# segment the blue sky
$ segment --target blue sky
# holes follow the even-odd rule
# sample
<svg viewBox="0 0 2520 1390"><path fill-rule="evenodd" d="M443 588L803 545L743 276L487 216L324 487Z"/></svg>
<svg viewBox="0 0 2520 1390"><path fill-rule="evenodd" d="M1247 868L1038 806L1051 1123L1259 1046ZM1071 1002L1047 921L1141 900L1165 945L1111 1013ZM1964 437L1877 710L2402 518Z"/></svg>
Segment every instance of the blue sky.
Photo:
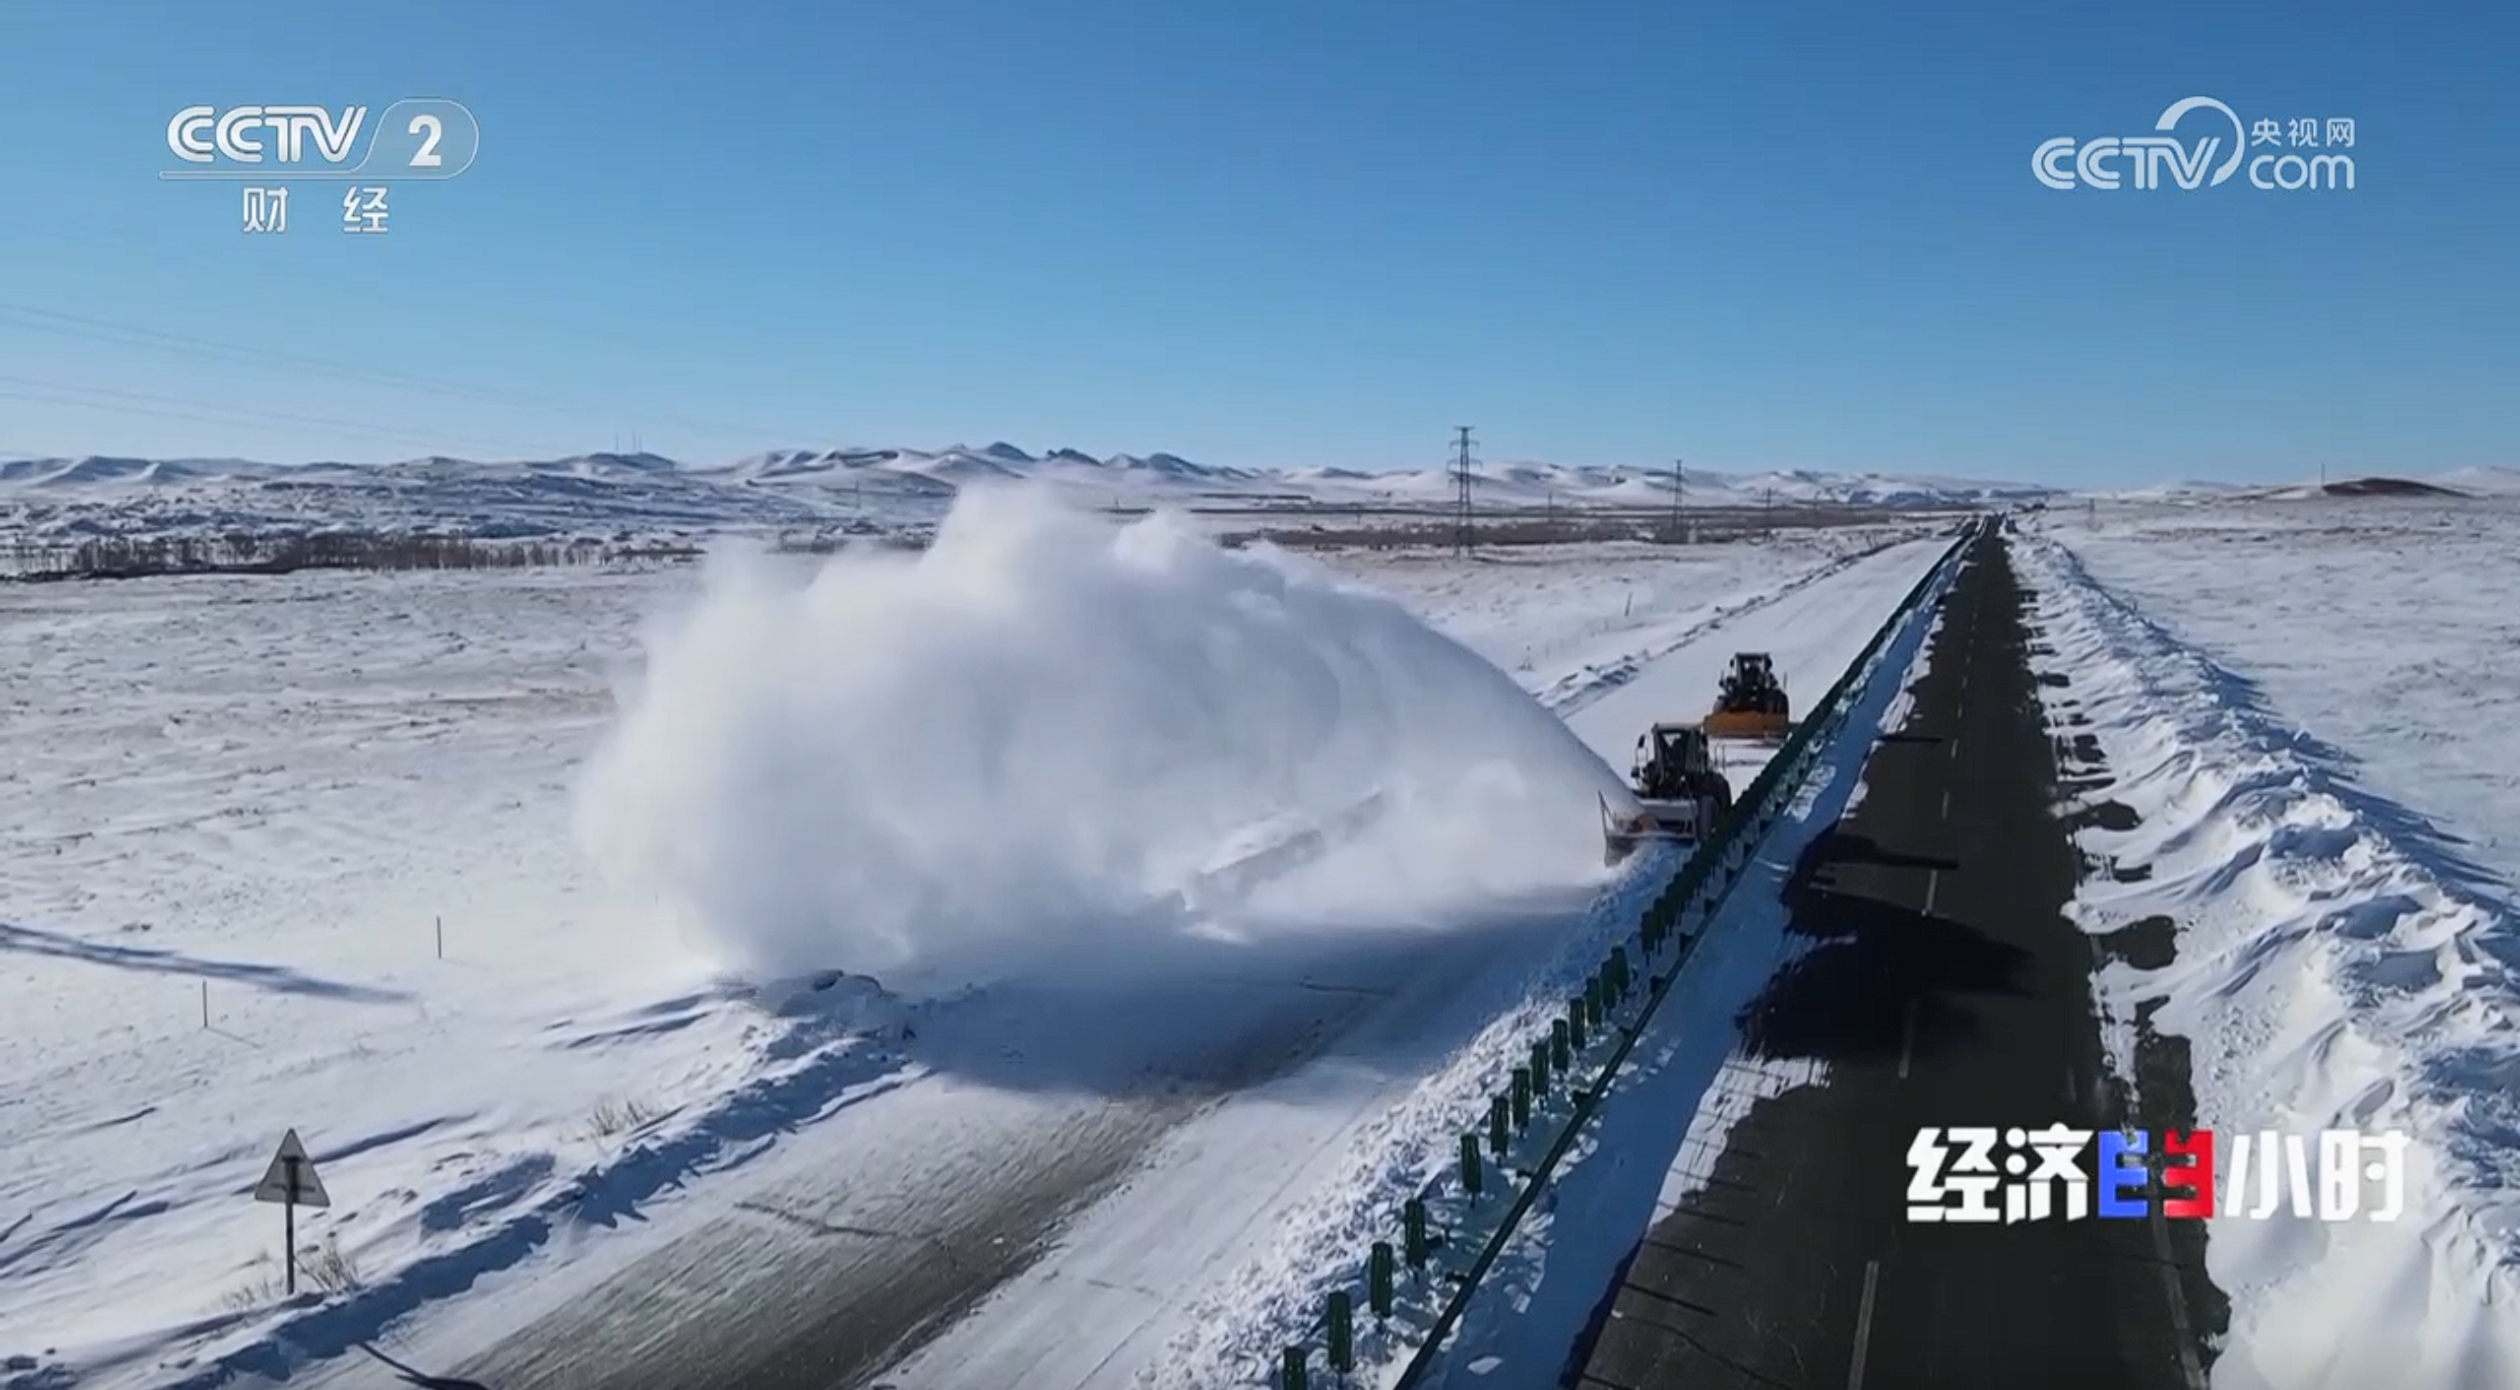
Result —
<svg viewBox="0 0 2520 1390"><path fill-rule="evenodd" d="M1014 441L1256 464L1424 467L1470 422L1488 459L1948 472L2080 484L2520 464L2520 101L2520 18L2508 7L2063 7L1101 0L750 4L156 5L14 5L0 21L0 102L11 203L0 236L0 452L237 455L278 459L557 454L627 443L701 459L784 445ZM453 182L397 187L388 237L341 235L335 186L301 185L288 235L243 236L235 185L162 183L167 117L190 103L387 104L410 95L461 99L483 125L480 162ZM2033 179L2030 152L2048 136L2142 135L2174 99L2212 94L2246 117L2355 119L2353 192L2052 190Z"/></svg>

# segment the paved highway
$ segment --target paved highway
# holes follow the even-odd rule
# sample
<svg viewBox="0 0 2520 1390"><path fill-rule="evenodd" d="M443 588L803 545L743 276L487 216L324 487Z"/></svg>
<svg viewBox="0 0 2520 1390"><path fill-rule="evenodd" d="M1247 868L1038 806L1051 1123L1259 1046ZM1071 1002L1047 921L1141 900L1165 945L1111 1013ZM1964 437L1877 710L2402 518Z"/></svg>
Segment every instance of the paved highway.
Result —
<svg viewBox="0 0 2520 1390"><path fill-rule="evenodd" d="M2053 749L2028 663L2026 603L1998 536L1980 541L1950 592L1909 721L1871 755L1867 796L1850 817L1814 843L1787 892L1795 931L1810 938L1807 952L1771 983L1745 1020L1745 1047L1763 1056L1824 1058L1829 1081L1760 1103L1735 1131L1707 1187L1646 1233L1577 1353L1569 1382L1593 1390L2014 1390L2203 1390L2210 1359L2205 1335L2222 1314L2202 1268L2202 1233L2191 1223L2051 1219L2019 1225L1912 1224L1906 1219L1907 1148L1921 1126L2184 1126L2182 1078L2146 1076L2144 1111L2129 1117L2119 1088L2106 1084L2090 994L2091 940L2062 917L2081 866L2056 816Z"/></svg>

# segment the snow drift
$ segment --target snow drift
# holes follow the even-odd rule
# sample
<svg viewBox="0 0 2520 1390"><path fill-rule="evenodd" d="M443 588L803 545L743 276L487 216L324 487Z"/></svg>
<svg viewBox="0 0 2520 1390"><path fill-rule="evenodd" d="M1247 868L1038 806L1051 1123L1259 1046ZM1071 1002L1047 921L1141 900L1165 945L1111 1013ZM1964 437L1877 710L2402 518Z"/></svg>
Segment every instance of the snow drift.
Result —
<svg viewBox="0 0 2520 1390"><path fill-rule="evenodd" d="M2059 672L2105 754L2114 783L2099 793L2138 813L2131 829L2085 828L2083 848L2120 870L2084 881L2076 916L2095 934L2158 915L2177 924L2177 956L2163 971L2108 965L2095 985L2123 1071L2137 1004L2158 1000L2153 1027L2188 1039L2198 1123L2226 1133L2354 1128L2408 1132L2407 1215L2397 1223L2326 1225L2307 1219L2217 1220L2207 1242L2208 1273L2233 1300L2230 1340L2213 1368L2216 1390L2347 1390L2367 1384L2469 1390L2520 1384L2520 1213L2512 1194L2520 1119L2520 956L2508 894L2474 867L2457 863L2416 815L2357 786L2341 757L2273 717L2244 679L2180 642L2094 580L2062 544L2024 536L2018 550Z"/></svg>
<svg viewBox="0 0 2520 1390"><path fill-rule="evenodd" d="M1160 515L1123 527L1062 509L1035 488L969 490L922 554L836 557L813 572L755 552L713 556L701 599L651 628L647 667L581 786L580 839L605 874L694 924L737 970L764 979L837 969L878 976L897 989L946 989L1056 960L1117 954L1195 926L1187 900L1255 842L1314 844L1289 875L1257 887L1259 915L1432 921L1465 899L1578 881L1600 874L1596 793L1617 783L1609 769L1505 674L1384 598L1279 552L1222 550L1182 520Z"/></svg>

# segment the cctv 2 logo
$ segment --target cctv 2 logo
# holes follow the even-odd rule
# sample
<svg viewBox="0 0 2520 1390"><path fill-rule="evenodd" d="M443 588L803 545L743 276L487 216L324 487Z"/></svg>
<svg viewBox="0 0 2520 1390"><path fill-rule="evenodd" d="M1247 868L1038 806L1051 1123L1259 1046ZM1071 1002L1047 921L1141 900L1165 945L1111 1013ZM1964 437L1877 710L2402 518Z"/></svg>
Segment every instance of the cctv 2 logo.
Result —
<svg viewBox="0 0 2520 1390"><path fill-rule="evenodd" d="M391 104L372 128L364 157L350 163L370 110L363 105L334 109L306 104L237 106L224 110L208 105L187 106L175 113L166 126L166 147L188 167L161 170L161 179L449 179L467 170L479 154L479 127L471 112L459 102L443 99L407 99Z"/></svg>

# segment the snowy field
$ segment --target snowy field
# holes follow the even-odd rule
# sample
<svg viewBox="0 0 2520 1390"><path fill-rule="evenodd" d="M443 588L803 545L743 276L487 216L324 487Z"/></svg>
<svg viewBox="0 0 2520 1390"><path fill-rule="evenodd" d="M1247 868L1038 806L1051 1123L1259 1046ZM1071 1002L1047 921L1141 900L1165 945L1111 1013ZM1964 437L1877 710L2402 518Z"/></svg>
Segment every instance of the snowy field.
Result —
<svg viewBox="0 0 2520 1390"><path fill-rule="evenodd" d="M172 537L357 528L391 530L456 526L473 536L693 536L744 530L902 529L933 525L961 490L1026 482L1053 491L1078 508L1193 507L1251 517L1264 512L1414 512L1422 522L1450 514L1457 481L1442 466L1376 472L1195 462L1166 452L1093 457L1071 449L1029 450L1003 442L977 447L780 449L731 460L678 461L640 452L509 462L431 457L380 465L270 463L236 460L106 458L0 459L0 542L62 543L98 536ZM2050 496L2049 488L1968 479L1790 471L1730 475L1700 469L1685 479L1686 499L1698 507L1893 506L1964 510L1994 500ZM1660 508L1673 497L1670 471L1498 461L1478 470L1475 485L1482 508Z"/></svg>
<svg viewBox="0 0 2520 1390"><path fill-rule="evenodd" d="M2520 938L2520 765L2509 756L2509 729L2520 724L2520 502L2318 501L2184 508L2119 507L2047 518L2024 553L2067 717L2086 719L2114 782L2091 795L2133 810L2138 823L2082 831L2083 848L2117 870L2085 883L2078 910L2095 933L2163 916L2177 925L2177 959L2158 971L2111 964L2098 983L2123 1069L2138 1005L2158 1002L2151 1026L2189 1042L2199 1123L2225 1134L2352 1128L2410 1133L2406 1217L2393 1224L2218 1219L2208 1239L2209 1272L2234 1303L2230 1340L2214 1371L2215 1390L2346 1390L2371 1383L2458 1390L2520 1385Z"/></svg>
<svg viewBox="0 0 2520 1390"><path fill-rule="evenodd" d="M895 1371L904 1388L983 1383L1013 1367L1053 1388L1261 1361L1442 1152L1451 1113L1491 1090L1498 1051L1629 906L1597 867L1590 799L1646 722L1701 712L1732 649L1770 647L1795 692L1821 692L1940 543L1860 559L1911 524L1676 550L1624 546L1236 557L1158 524L1119 535L983 508L932 553L801 587L810 567L218 578L0 588L0 1141L18 1161L0 1180L0 1387L149 1386L374 1381L364 1342L436 1371L502 1346L518 1387L590 1325L563 1322L674 1246L738 1308L818 1248L728 1243L715 1215L734 1205L786 1212L827 1169L899 1171L891 1203L964 1193L985 1217L1006 1168L1099 1162L1095 1202L1032 1264ZM2326 500L2105 506L2038 517L2021 552L2049 652L2138 825L2081 834L2122 876L2087 883L2078 910L2094 932L2163 914L2181 930L2166 972L2112 965L2098 985L2123 1060L2137 1004L2192 1045L2200 1122L2228 1132L2352 1125L2414 1132L2413 1215L2394 1227L2219 1222L2208 1259L2235 1312L2215 1390L2339 1390L2377 1381L2472 1390L2520 1383L2520 980L2520 774L2483 731L2520 720L2520 503ZM1574 1295L1669 1193L1662 1164L1584 1163L1465 1340L1484 1366L1546 1362ZM1087 1050L1005 986L1057 958L1087 973L1130 959L1175 1005ZM244 1196L289 1126L308 1138L336 1205L300 1225L327 1292L278 1298L277 1212ZM1246 1087L1214 1080L1147 1102L1138 1074L1211 1048L1326 1026L1348 1040L1300 1069ZM1218 854L1335 824L1357 843L1185 918ZM1808 1079L1726 1077L1720 1031L1680 1036L1644 1083L1673 1096ZM1721 1144L1674 1106L1633 1140L1697 1170ZM1356 984L1355 1008L1253 986L1279 976ZM1753 986L1765 956L1705 987Z"/></svg>
<svg viewBox="0 0 2520 1390"><path fill-rule="evenodd" d="M489 1309L564 1262L580 1277L675 1210L772 1150L851 1142L940 1064L919 1001L1053 955L1138 950L1212 850L1279 809L1324 825L1361 803L1387 808L1364 838L1409 863L1476 863L1477 874L1300 873L1241 930L1359 917L1440 924L1469 897L1592 892L1600 883L1593 799L1644 706L1571 732L1514 687L1567 712L1610 707L1641 671L1692 662L1668 696L1702 710L1717 659L1693 647L1748 601L1828 569L1839 609L1875 588L1883 612L1914 574L1853 583L1845 558L1882 535L1795 532L1755 545L1449 560L1333 555L1330 565L1403 601L1359 596L1305 562L1231 556L1158 525L1112 535L985 508L926 556L802 588L790 573L330 575L0 588L0 991L0 1145L0 1384L41 1385L62 1366L96 1386L220 1383L222 1363L282 1370L306 1353L336 1353L446 1303ZM287 1127L306 1136L335 1204L300 1226L336 1296L278 1300L278 1213L245 1197ZM796 975L872 966L900 991L804 988ZM1507 676L1420 632L1410 613L1459 638ZM299 1351L221 1363L287 1329ZM1823 689L1834 672L1788 668L1798 688ZM1460 746L1502 758L1447 771Z"/></svg>
<svg viewBox="0 0 2520 1390"><path fill-rule="evenodd" d="M2359 756L2354 779L2393 801L2416 808L2464 843L2458 848L2507 883L2520 883L2520 759L2480 755L2480 737L2520 725L2520 555L2520 497L2446 505L2420 501L2311 502L2189 510L2108 508L2095 530L2085 518L2060 513L2051 532L2081 556L2095 579L2127 596L2184 642L2198 646L2254 682L2287 721L2327 745Z"/></svg>

